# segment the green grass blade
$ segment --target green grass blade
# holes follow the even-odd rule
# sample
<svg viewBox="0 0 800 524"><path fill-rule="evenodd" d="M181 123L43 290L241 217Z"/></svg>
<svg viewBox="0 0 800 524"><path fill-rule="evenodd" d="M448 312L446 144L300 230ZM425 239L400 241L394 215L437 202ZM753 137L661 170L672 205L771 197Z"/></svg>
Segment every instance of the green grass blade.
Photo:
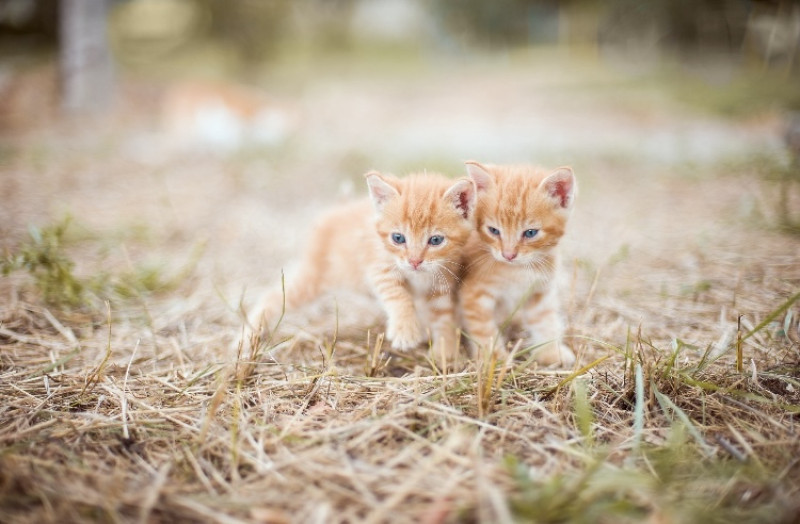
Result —
<svg viewBox="0 0 800 524"><path fill-rule="evenodd" d="M547 391L548 394L558 390L565 385L569 383L577 377L582 375L611 357L611 355L606 355L597 359L591 363L581 368L567 376L556 385L548 390Z"/></svg>
<svg viewBox="0 0 800 524"><path fill-rule="evenodd" d="M640 447L644 425L644 394L643 373L641 364L637 362L635 368L635 395L634 418L633 426L634 438L634 450L637 451Z"/></svg>
<svg viewBox="0 0 800 524"><path fill-rule="evenodd" d="M779 307L771 313L755 327L741 338L742 342L747 339L762 329L780 315L787 311L800 297L800 292L799 292L792 296Z"/></svg>
<svg viewBox="0 0 800 524"><path fill-rule="evenodd" d="M594 419L585 381L581 379L574 381L573 396L573 407L575 415L576 426L587 443L591 445L593 441L592 427Z"/></svg>
<svg viewBox="0 0 800 524"><path fill-rule="evenodd" d="M54 362L51 363L31 375L32 376L44 375L61 366L65 364L71 360L76 356L81 353L81 348L76 348L65 355Z"/></svg>
<svg viewBox="0 0 800 524"><path fill-rule="evenodd" d="M658 401L664 411L672 411L684 425L692 436L698 443L706 456L711 457L714 453L713 449L705 440L687 414L675 404L672 401L669 397L659 392L653 383L650 384Z"/></svg>

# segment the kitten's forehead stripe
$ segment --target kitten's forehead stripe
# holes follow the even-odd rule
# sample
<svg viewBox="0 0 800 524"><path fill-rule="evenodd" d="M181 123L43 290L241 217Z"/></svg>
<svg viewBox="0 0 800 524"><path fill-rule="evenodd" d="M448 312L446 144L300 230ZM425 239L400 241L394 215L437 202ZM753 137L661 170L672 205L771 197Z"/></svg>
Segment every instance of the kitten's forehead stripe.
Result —
<svg viewBox="0 0 800 524"><path fill-rule="evenodd" d="M511 167L496 168L496 195L493 199L493 208L491 214L500 222L507 234L516 233L516 229L527 227L527 221L532 221L536 206L538 194L536 190L542 178L541 174L527 168Z"/></svg>
<svg viewBox="0 0 800 524"><path fill-rule="evenodd" d="M389 201L378 217L376 225L380 236L385 239L388 248L396 252L402 251L440 263L460 254L460 250L469 237L472 227L469 222L465 221L461 212L444 195L455 182L442 175L433 173L419 173L409 175L401 179L394 179L395 186L398 190L399 196ZM389 238L393 231L401 231L406 237L407 242L400 247L391 244ZM432 235L442 235L445 241L432 246L428 241Z"/></svg>
<svg viewBox="0 0 800 524"><path fill-rule="evenodd" d="M529 228L534 227L543 231L547 235L539 235L535 241L536 249L544 249L555 246L564 232L566 219L563 215L553 212L551 205L538 188L549 173L545 170L526 166L488 166L494 177L495 183L491 193L483 196L479 212L479 219L482 224L500 228L505 239L509 240ZM494 243L500 241L496 238L490 241Z"/></svg>
<svg viewBox="0 0 800 524"><path fill-rule="evenodd" d="M409 217L411 225L418 226L414 229L430 229L435 222L438 209L438 204L437 200L442 196L438 189L440 184L436 184L436 191L430 191L431 179L425 175L411 175L403 180L401 187L401 196L403 203L402 213L404 217Z"/></svg>

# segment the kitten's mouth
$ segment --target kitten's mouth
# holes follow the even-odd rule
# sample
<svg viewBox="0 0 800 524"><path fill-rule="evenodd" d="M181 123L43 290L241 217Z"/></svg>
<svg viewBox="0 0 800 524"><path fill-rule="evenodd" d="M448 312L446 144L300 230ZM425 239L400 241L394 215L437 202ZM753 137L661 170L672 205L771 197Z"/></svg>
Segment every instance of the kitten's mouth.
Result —
<svg viewBox="0 0 800 524"><path fill-rule="evenodd" d="M429 265L424 261L403 261L398 265L403 269L412 273L424 273L429 271Z"/></svg>
<svg viewBox="0 0 800 524"><path fill-rule="evenodd" d="M498 261L510 265L516 265L520 263L520 258L515 255L514 257L510 258L507 257L501 253L497 251L493 252L494 259Z"/></svg>
<svg viewBox="0 0 800 524"><path fill-rule="evenodd" d="M532 263L535 259L535 257L527 256L521 256L517 255L510 259L501 253L494 253L494 257L497 261L509 266L526 266Z"/></svg>

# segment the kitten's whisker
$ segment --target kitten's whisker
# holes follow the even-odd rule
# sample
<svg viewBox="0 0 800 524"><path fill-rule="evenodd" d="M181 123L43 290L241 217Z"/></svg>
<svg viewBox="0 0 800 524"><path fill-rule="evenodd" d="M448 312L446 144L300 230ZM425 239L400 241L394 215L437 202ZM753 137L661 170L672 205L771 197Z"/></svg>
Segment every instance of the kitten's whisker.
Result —
<svg viewBox="0 0 800 524"><path fill-rule="evenodd" d="M553 267L548 261L538 257L528 260L527 269L546 283L550 282L553 275Z"/></svg>
<svg viewBox="0 0 800 524"><path fill-rule="evenodd" d="M443 265L454 265L460 267L458 268L463 268L464 264L456 260L448 259L444 259L446 260L439 261L438 264Z"/></svg>
<svg viewBox="0 0 800 524"><path fill-rule="evenodd" d="M437 265L437 269L441 268L448 272L455 280L456 282L460 282L460 277L454 272L450 269L444 264Z"/></svg>
<svg viewBox="0 0 800 524"><path fill-rule="evenodd" d="M434 289L436 289L436 286L439 285L439 290L443 293L450 293L450 283L448 279L439 271L440 265L437 265L433 268L437 271L433 273L434 279Z"/></svg>

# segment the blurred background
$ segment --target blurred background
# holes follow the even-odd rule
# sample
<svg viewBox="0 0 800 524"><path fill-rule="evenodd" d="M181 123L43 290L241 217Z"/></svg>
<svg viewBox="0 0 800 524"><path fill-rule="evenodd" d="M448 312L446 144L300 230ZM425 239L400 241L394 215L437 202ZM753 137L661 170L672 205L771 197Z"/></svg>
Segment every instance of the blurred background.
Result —
<svg viewBox="0 0 800 524"><path fill-rule="evenodd" d="M163 261L171 248L183 253L199 242L213 247L212 272L225 282L274 281L281 266L295 255L313 214L330 203L363 192L362 174L372 168L399 174L423 168L461 177L465 160L574 166L580 182L581 197L570 254L590 268L638 252L669 257L675 240L705 242L730 226L720 216L793 230L799 222L797 153L800 141L800 2L788 0L438 0L0 0L0 238L6 250L18 244L30 223L47 223L67 214L88 231L102 230L127 242L125 257L137 258L133 245Z"/></svg>
<svg viewBox="0 0 800 524"><path fill-rule="evenodd" d="M422 0L127 0L1 0L0 7L0 85L2 129L13 132L51 121L57 112L106 111L125 101L130 80L146 80L163 89L164 100L146 108L175 134L192 134L181 128L182 113L207 106L194 133L181 140L206 142L223 150L238 147L248 140L275 142L285 137L300 116L287 107L270 112L266 95L304 95L329 78L394 79L398 85L421 83L431 74L476 67L467 78L453 77L460 82L481 82L510 70L527 70L538 86L582 87L599 95L615 87L610 80L669 96L721 115L739 117L766 111L790 111L800 108L800 3L790 0L653 0L649 2L573 0L445 0L434 2ZM185 79L195 83L170 90ZM252 88L223 90L234 85Z"/></svg>

